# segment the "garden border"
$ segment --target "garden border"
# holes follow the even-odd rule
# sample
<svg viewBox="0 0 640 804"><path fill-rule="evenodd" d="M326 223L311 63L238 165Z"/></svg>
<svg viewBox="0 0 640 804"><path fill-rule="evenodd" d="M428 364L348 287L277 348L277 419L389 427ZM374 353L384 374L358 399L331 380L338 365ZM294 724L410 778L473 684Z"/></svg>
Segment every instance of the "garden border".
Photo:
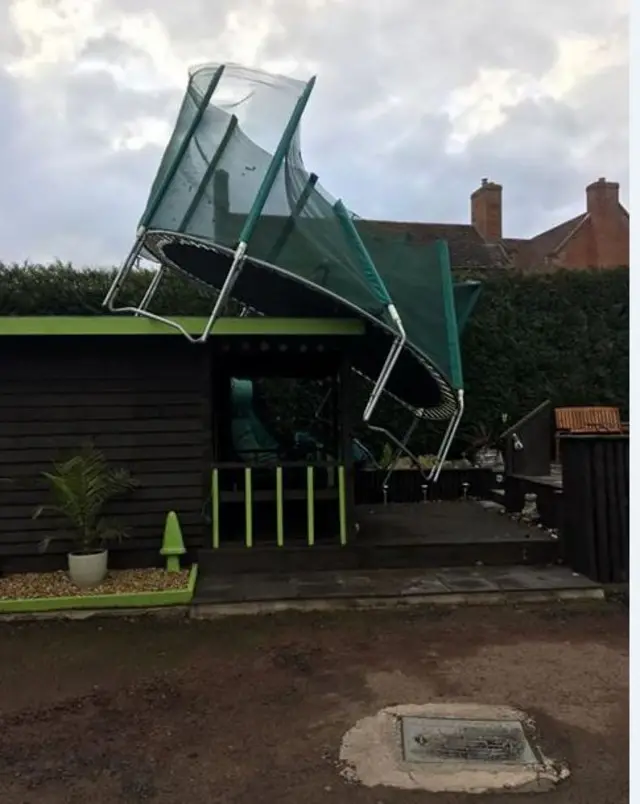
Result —
<svg viewBox="0 0 640 804"><path fill-rule="evenodd" d="M190 569L186 587L179 589L140 592L108 593L72 596L8 599L0 599L0 615L10 614L50 612L52 613L73 610L100 609L124 609L147 608L190 605L193 597L198 571L198 564L193 564Z"/></svg>

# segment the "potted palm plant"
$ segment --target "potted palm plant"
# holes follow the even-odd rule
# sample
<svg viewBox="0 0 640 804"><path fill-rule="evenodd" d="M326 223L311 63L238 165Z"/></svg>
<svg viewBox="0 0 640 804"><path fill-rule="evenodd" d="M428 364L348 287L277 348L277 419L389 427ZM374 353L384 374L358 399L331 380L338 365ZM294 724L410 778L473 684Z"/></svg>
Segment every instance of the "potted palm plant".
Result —
<svg viewBox="0 0 640 804"><path fill-rule="evenodd" d="M69 574L73 582L80 587L86 588L100 583L106 577L108 562L107 543L123 539L128 534L122 527L103 516L104 506L113 498L129 491L138 485L126 469L109 467L104 455L89 442L81 451L64 462L54 463L52 471L43 473L43 477L48 481L53 502L38 507L32 517L37 518L47 511L61 515L66 518L74 533L74 548L68 555ZM43 540L41 547L45 551L55 536L50 536Z"/></svg>

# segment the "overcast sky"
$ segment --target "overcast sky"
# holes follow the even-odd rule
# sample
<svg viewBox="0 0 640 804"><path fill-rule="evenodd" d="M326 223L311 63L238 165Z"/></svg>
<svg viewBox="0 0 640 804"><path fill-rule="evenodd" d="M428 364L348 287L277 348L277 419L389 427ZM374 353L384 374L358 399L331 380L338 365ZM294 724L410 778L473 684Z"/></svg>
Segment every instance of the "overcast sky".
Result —
<svg viewBox="0 0 640 804"><path fill-rule="evenodd" d="M86 265L119 263L128 249L184 90L188 65L211 61L232 61L302 78L317 74L318 80L301 131L306 166L319 174L323 185L362 217L443 222L469 222L469 195L485 176L504 186L504 235L529 236L584 210L584 185L602 176L620 182L622 203L628 200L628 0L448 0L439 4L422 0L51 0L0 0L0 261L63 259Z"/></svg>

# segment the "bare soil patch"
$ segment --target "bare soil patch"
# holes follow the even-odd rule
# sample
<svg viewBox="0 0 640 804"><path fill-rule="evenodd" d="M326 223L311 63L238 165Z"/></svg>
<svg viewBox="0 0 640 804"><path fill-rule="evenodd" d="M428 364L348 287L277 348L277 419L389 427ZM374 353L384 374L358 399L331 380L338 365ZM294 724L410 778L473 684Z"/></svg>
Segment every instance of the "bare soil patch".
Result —
<svg viewBox="0 0 640 804"><path fill-rule="evenodd" d="M122 804L144 802L159 804L277 804L469 804L478 798L351 785L340 775L338 758L342 736L359 720L385 707L410 703L454 701L512 706L533 714L548 753L570 763L572 778L543 799L554 804L622 804L628 800L628 611L612 603L578 603L543 607L431 609L271 615L214 621L98 620L67 622L9 623L0 627L0 783L3 804ZM521 804L522 796L504 794L500 804Z"/></svg>

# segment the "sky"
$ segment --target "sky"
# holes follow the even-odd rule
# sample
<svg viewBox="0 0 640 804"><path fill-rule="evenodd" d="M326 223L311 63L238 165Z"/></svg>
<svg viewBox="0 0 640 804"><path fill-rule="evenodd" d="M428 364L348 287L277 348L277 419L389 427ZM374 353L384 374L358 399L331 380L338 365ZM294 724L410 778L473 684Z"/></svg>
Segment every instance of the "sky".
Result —
<svg viewBox="0 0 640 804"><path fill-rule="evenodd" d="M504 236L526 238L585 210L584 186L602 176L620 183L622 204L628 205L628 61L628 0L501 0L429 2L422 0L123 0L0 0L0 262L67 260L81 266L118 264L128 251L185 89L188 66L205 62L233 62L303 79L316 75L318 80L301 127L305 166L320 175L322 185L363 218L469 223L469 196L485 177L503 185Z"/></svg>

